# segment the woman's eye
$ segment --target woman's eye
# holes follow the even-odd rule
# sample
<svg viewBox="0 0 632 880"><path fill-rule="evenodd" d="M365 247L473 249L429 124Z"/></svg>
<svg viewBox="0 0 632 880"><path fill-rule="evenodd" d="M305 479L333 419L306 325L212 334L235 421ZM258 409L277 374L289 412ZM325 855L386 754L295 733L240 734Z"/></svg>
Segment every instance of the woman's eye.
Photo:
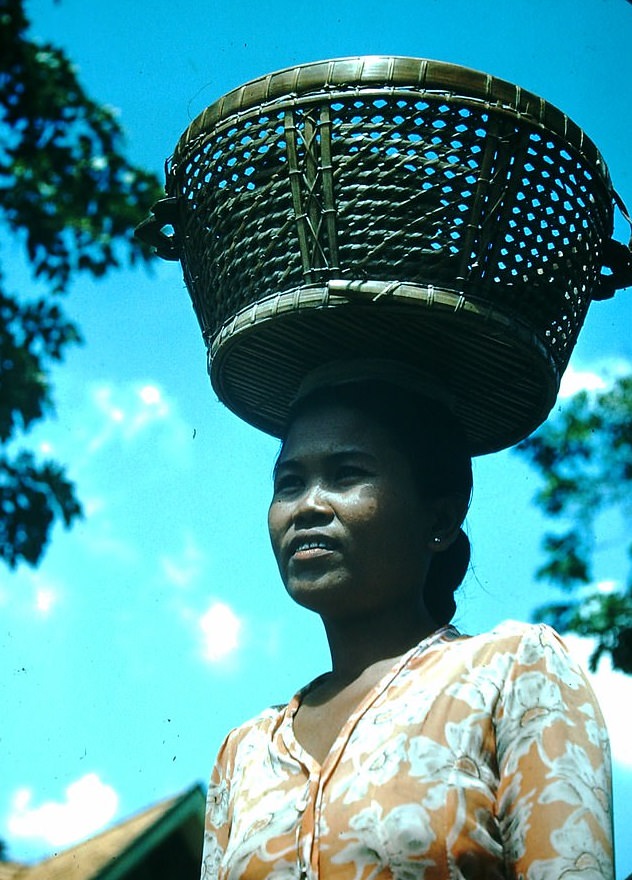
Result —
<svg viewBox="0 0 632 880"><path fill-rule="evenodd" d="M352 484L362 480L367 476L367 471L361 467L353 465L344 465L337 468L336 477L337 481L344 484Z"/></svg>
<svg viewBox="0 0 632 880"><path fill-rule="evenodd" d="M298 475L286 474L277 477L274 482L273 491L275 496L294 493L301 490L302 485L302 481Z"/></svg>

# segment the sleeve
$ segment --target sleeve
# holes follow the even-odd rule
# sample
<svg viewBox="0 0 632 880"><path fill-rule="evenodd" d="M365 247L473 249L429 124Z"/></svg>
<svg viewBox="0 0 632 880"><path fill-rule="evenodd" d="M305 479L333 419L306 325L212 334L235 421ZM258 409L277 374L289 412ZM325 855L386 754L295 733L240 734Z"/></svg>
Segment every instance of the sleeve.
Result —
<svg viewBox="0 0 632 880"><path fill-rule="evenodd" d="M582 671L572 659L560 638L551 628L542 625L529 627L522 636L497 705L496 730L499 777L498 814L509 876L531 880L614 880L612 825L611 775L609 745L604 722L594 695Z"/></svg>
<svg viewBox="0 0 632 880"><path fill-rule="evenodd" d="M218 753L208 788L206 805L201 880L218 880L221 876L221 865L228 843L230 831L230 781L232 774L231 769L234 762L232 736L232 732L225 739Z"/></svg>

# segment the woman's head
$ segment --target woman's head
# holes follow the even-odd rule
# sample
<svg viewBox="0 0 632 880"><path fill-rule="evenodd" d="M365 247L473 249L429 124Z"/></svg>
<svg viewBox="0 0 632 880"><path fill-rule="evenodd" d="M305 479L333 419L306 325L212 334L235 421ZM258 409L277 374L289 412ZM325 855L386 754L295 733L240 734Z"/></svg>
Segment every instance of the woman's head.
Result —
<svg viewBox="0 0 632 880"><path fill-rule="evenodd" d="M355 556L356 579L387 580L393 589L414 587L423 597L426 608L438 625L450 621L455 611L453 593L464 577L469 561L469 542L460 528L471 495L472 473L466 438L460 425L444 405L387 382L371 380L314 388L299 398L291 410L284 442L277 464L274 497L270 515L271 538L285 585L300 573L307 576L338 562L335 553L327 557L336 541L334 526L326 525L327 511L339 507L342 521L349 520L349 541L364 540L364 550ZM305 547L290 566L287 547L298 535L306 538L314 534L323 546ZM352 476L358 461L342 453L355 450L373 457L375 464L367 469L368 477ZM313 493L304 509L298 510L308 496L308 482L319 483L314 474L321 469L316 508ZM331 478L324 474L325 460L350 468L349 473L331 470ZM376 517L369 525L353 519L359 515ZM304 518L298 528L289 521L297 515ZM357 483L358 497L350 491ZM361 558L369 564L363 571ZM337 491L337 479L344 491Z"/></svg>

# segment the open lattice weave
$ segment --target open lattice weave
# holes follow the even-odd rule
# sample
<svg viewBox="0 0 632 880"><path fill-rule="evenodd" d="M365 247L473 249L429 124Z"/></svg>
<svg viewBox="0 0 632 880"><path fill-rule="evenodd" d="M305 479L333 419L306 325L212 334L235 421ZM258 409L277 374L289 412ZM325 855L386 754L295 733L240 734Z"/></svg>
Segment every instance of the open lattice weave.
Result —
<svg viewBox="0 0 632 880"><path fill-rule="evenodd" d="M519 440L547 416L590 302L599 288L605 246L612 234L613 198L607 170L594 144L560 111L533 95L507 83L454 65L403 58L345 59L306 65L259 79L229 94L201 114L183 135L171 161L167 185L169 210L163 214L175 227L174 245L209 349L211 377L219 396L241 416L273 434L281 431L287 406L305 372L325 360L366 355L401 357L437 374L451 388L476 453L498 448Z"/></svg>

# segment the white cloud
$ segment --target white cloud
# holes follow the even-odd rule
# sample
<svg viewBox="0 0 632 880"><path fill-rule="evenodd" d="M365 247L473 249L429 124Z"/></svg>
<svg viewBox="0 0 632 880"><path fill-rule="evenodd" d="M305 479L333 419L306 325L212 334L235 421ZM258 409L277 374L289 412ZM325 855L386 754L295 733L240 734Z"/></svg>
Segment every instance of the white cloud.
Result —
<svg viewBox="0 0 632 880"><path fill-rule="evenodd" d="M34 434L38 449L43 456L63 454L58 450L64 449L63 455L68 457L68 442L75 442L77 449L73 457L74 472L96 453L116 443L128 443L151 432L160 432L161 441L167 443L170 453L175 448L182 450L191 431L179 415L177 405L171 401L157 384L151 383L102 381L83 387L75 393L76 401L72 411L72 422L66 414L64 421L47 421L38 426Z"/></svg>
<svg viewBox="0 0 632 880"><path fill-rule="evenodd" d="M42 617L49 616L62 597L64 592L63 587L48 575L41 571L28 569L23 567L12 575L14 588L11 592L0 589L0 605L7 604L15 599L21 607L29 612L34 612Z"/></svg>
<svg viewBox="0 0 632 880"><path fill-rule="evenodd" d="M103 418L100 431L91 439L91 450L96 451L112 439L119 438L129 441L149 426L166 421L173 416L171 405L164 396L160 388L152 384L101 384L92 390L92 402Z"/></svg>
<svg viewBox="0 0 632 880"><path fill-rule="evenodd" d="M97 557L107 558L108 562L115 562L122 564L136 565L142 550L134 541L127 538L124 531L116 522L112 522L104 516L100 518L94 516L85 527L79 526L77 530L82 527L81 536L82 544L86 552Z"/></svg>
<svg viewBox="0 0 632 880"><path fill-rule="evenodd" d="M604 715L610 738L613 760L632 768L632 742L629 729L629 707L632 703L632 676L613 670L608 657L603 656L595 673L589 673L589 679ZM589 658L594 646L592 640L568 634L563 636L565 642L573 656L587 669Z"/></svg>
<svg viewBox="0 0 632 880"><path fill-rule="evenodd" d="M86 519L90 519L106 510L107 504L103 497L95 496L82 498L82 503L84 512Z"/></svg>
<svg viewBox="0 0 632 880"><path fill-rule="evenodd" d="M180 554L161 557L160 562L164 576L170 583L179 588L186 588L192 584L203 570L204 555L192 537L188 536L183 549Z"/></svg>
<svg viewBox="0 0 632 880"><path fill-rule="evenodd" d="M91 487L85 476L86 472L97 475L100 483L103 472L97 469L108 454L116 454L117 458L110 466L118 470L131 460L134 454L141 455L150 449L151 454L146 456L143 473L151 472L155 478L157 471L164 468L167 460L170 470L182 467L186 468L191 461L193 428L183 419L177 403L155 382L112 381L106 380L76 387L73 383L65 392L66 398L72 399L72 406L66 406L63 417L44 421L33 430L32 442L44 459L53 456L69 463L69 476L83 487L83 492ZM120 486L120 480L115 482L115 486Z"/></svg>
<svg viewBox="0 0 632 880"><path fill-rule="evenodd" d="M213 601L200 619L199 624L203 637L203 656L212 663L225 659L240 647L240 636L242 632L242 621L228 605L219 601Z"/></svg>
<svg viewBox="0 0 632 880"><path fill-rule="evenodd" d="M160 391L156 386L150 385L145 385L140 389L139 394L140 399L148 406L155 406L160 408L158 409L164 409L165 405ZM166 412L168 412L168 408L166 408Z"/></svg>
<svg viewBox="0 0 632 880"><path fill-rule="evenodd" d="M567 398L581 391L597 391L604 390L607 386L605 381L602 376L594 372L586 370L582 371L576 370L570 364L564 374L561 381L559 395L560 398Z"/></svg>
<svg viewBox="0 0 632 880"><path fill-rule="evenodd" d="M591 365L590 369L576 369L571 362L567 368L561 380L559 398L567 398L581 391L595 392L605 390L618 378L632 372L632 363L624 359L605 359Z"/></svg>
<svg viewBox="0 0 632 880"><path fill-rule="evenodd" d="M58 598L57 593L51 587L40 587L36 590L35 603L36 610L44 616L48 615L52 609L53 605L57 602Z"/></svg>
<svg viewBox="0 0 632 880"><path fill-rule="evenodd" d="M621 591L621 584L615 580L608 579L598 582L594 585L594 589L598 592L607 595ZM586 590L592 592L589 586Z"/></svg>
<svg viewBox="0 0 632 880"><path fill-rule="evenodd" d="M66 787L65 799L60 802L52 801L45 802L39 806L32 806L33 792L28 788L19 789L14 795L8 825L9 832L17 838L36 839L45 841L54 846L66 846L87 838L100 830L113 819L118 808L119 799L115 790L101 781L97 774L89 773Z"/></svg>

